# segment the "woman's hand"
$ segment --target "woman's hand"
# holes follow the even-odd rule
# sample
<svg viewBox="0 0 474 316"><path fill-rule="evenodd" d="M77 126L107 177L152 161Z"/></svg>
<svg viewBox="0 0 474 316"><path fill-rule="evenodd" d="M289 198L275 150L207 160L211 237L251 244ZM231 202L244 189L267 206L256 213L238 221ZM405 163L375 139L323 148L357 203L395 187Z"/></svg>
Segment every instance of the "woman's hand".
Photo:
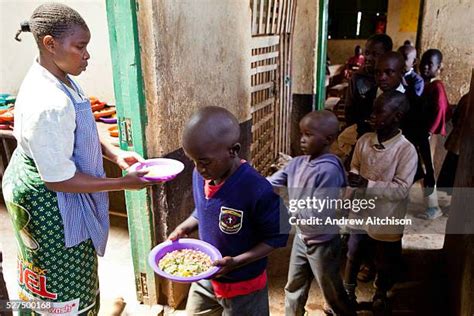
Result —
<svg viewBox="0 0 474 316"><path fill-rule="evenodd" d="M115 152L115 156L113 160L122 170L126 170L134 164L138 162L144 161L143 157L137 153L132 151L126 151L119 149Z"/></svg>
<svg viewBox="0 0 474 316"><path fill-rule="evenodd" d="M154 182L145 180L139 177L142 177L148 173L148 171L146 170L141 170L139 171L129 172L128 174L123 177L122 176L123 189L132 190L139 190L152 185L159 183L160 182Z"/></svg>
<svg viewBox="0 0 474 316"><path fill-rule="evenodd" d="M137 153L132 151L125 151L112 145L105 139L100 138L102 150L104 157L116 164L123 170L127 170L131 166L137 162L145 161L142 156Z"/></svg>

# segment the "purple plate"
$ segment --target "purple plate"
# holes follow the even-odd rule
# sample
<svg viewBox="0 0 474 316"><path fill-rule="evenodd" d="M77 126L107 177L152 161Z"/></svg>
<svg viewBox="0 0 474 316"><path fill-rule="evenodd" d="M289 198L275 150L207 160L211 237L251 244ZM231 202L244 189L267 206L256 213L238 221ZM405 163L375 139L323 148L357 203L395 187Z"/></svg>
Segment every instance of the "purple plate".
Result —
<svg viewBox="0 0 474 316"><path fill-rule="evenodd" d="M191 249L201 251L211 257L211 261L220 260L222 256L218 249L206 242L196 239L186 238L182 238L175 241L166 241L154 247L149 254L148 259L149 264L158 275L176 282L188 283L211 277L219 271L220 267L213 267L207 271L195 276L189 277L174 276L165 272L159 268L158 263L167 253L177 250L184 249Z"/></svg>
<svg viewBox="0 0 474 316"><path fill-rule="evenodd" d="M140 178L150 181L168 181L174 179L178 174L184 170L184 164L177 160L166 158L156 158L154 159L149 159L142 162L138 162L130 167L130 171L137 171L153 167L157 170L154 169L155 175L146 175Z"/></svg>
<svg viewBox="0 0 474 316"><path fill-rule="evenodd" d="M99 120L103 122L108 124L112 124L117 123L117 119L116 117L112 118L110 118L100 117Z"/></svg>

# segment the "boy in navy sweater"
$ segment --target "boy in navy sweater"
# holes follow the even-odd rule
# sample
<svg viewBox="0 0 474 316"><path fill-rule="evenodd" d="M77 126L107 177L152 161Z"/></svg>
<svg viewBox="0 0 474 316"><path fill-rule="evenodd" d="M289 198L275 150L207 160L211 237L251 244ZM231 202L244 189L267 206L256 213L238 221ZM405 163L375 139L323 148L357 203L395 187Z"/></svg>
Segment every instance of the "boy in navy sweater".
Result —
<svg viewBox="0 0 474 316"><path fill-rule="evenodd" d="M423 78L419 74L415 72L414 67L416 63L416 57L417 53L415 47L408 45L404 45L398 48L398 52L402 55L405 61L404 74L404 85L408 91L408 94L413 93L419 97L423 94L424 84Z"/></svg>
<svg viewBox="0 0 474 316"><path fill-rule="evenodd" d="M356 315L343 286L340 274L340 256L341 246L338 226L319 224L299 224L295 219L304 220L315 218L321 219L321 223L325 223L327 218L335 218L335 210L328 207L317 210L307 205L296 210L291 209L293 202L316 198L322 200L339 198L341 188L346 186L346 178L343 165L336 155L329 153L329 147L337 136L339 123L337 117L330 111L319 111L307 114L300 122L301 140L301 148L305 155L293 158L286 167L268 178L272 185L279 187L287 187L290 201L290 211L294 214L297 234L294 238L288 275L288 281L285 287L285 315L303 315L306 302L312 279L316 278L325 299L334 314L339 315Z"/></svg>
<svg viewBox="0 0 474 316"><path fill-rule="evenodd" d="M221 253L223 258L213 263L222 268L213 280L202 280L192 284L189 295L186 309L188 314L192 315L204 313L208 315L220 314L229 315L269 315L268 295L266 269L267 261L266 257L276 248L286 246L288 234L284 227L280 227L280 214L285 215L287 210L281 205L279 196L273 192L272 186L255 169L238 157L239 149L240 127L235 117L223 107L204 107L195 113L186 124L183 137L183 148L187 156L193 160L196 167L193 173L193 190L195 209L191 216L178 226L168 238L174 240L185 236L199 228L200 239L214 245Z"/></svg>

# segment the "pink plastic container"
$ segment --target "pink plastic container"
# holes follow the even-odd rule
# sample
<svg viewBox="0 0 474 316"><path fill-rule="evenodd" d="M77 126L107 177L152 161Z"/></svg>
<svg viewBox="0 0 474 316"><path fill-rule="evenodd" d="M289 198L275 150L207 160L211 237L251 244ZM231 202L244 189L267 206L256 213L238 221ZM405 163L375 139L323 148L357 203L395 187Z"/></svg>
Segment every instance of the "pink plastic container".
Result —
<svg viewBox="0 0 474 316"><path fill-rule="evenodd" d="M184 164L177 160L166 158L156 158L154 159L149 159L142 162L138 162L130 167L130 171L136 171L144 169L151 167L159 167L159 176L148 176L146 175L140 178L150 181L168 181L173 179L180 173L184 170Z"/></svg>
<svg viewBox="0 0 474 316"><path fill-rule="evenodd" d="M210 256L211 261L220 260L222 256L218 249L206 242L196 239L186 238L182 238L175 241L166 241L154 247L149 254L148 259L149 264L158 275L173 281L185 283L193 282L211 277L219 271L220 267L213 267L207 271L198 275L191 277L181 277L172 275L165 272L159 268L158 263L167 253L177 250L184 249L191 249L200 251Z"/></svg>

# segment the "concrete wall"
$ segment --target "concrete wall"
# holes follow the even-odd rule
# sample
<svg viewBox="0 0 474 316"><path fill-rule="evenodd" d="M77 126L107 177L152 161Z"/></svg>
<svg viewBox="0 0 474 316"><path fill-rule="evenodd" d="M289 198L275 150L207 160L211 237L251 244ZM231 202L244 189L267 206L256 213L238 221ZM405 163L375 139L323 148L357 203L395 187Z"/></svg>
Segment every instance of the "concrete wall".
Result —
<svg viewBox="0 0 474 316"><path fill-rule="evenodd" d="M317 40L317 27L318 5L318 1L308 0L298 0L297 4L294 30L293 45L293 65L292 63L293 71L292 90L293 94L313 94L314 80L316 46Z"/></svg>
<svg viewBox="0 0 474 316"><path fill-rule="evenodd" d="M300 134L298 125L301 118L306 114L312 110L313 95L315 94L315 73L318 35L318 1L304 0L298 0L297 4L292 47L292 101L291 118L290 141L290 155L296 155L301 154L299 143Z"/></svg>
<svg viewBox="0 0 474 316"><path fill-rule="evenodd" d="M185 0L181 1L167 0L159 1L139 0L138 23L147 112L146 142L148 157L157 157L164 156L182 160L186 166L185 171L173 181L153 190L153 208L156 240L163 240L182 221L188 217L194 207L191 186L192 163L186 158L182 149L181 139L184 126L191 114L199 108L210 105L225 107L235 115L241 124L244 158L250 147L250 99L251 11L248 1L220 0ZM178 305L187 294L187 286L160 279L159 288L159 303L174 306Z"/></svg>
<svg viewBox="0 0 474 316"><path fill-rule="evenodd" d="M15 41L14 36L22 21L28 20L35 8L46 1L0 0L0 38L1 42L0 51L0 91L16 95L26 73L37 54L37 47L32 34L22 33L22 42ZM115 103L114 98L112 71L105 4L103 0L56 0L54 1L65 3L79 12L88 25L91 31L91 41L88 48L91 56L87 70L77 78L87 95L93 95L110 103Z"/></svg>
<svg viewBox="0 0 474 316"><path fill-rule="evenodd" d="M450 103L457 103L462 95L468 91L471 68L474 66L474 57L473 53L474 43L474 38L468 21L472 21L474 14L474 2L470 0L459 0L455 2L448 0L425 0L425 5L423 15L423 21L421 39L421 50L422 52L430 48L436 48L442 51L444 57L441 77L445 84Z"/></svg>
<svg viewBox="0 0 474 316"><path fill-rule="evenodd" d="M348 40L336 40L332 39L328 41L328 55L330 58L332 64L345 64L348 59L349 58L354 55L354 49L356 45L360 45L364 50L366 40L362 39Z"/></svg>
<svg viewBox="0 0 474 316"><path fill-rule="evenodd" d="M142 8L139 13L141 21L140 35L147 102L148 124L147 135L154 135L147 140L148 152L153 155L159 155L175 151L181 147L181 137L184 124L192 113L200 107L211 105L226 107L242 122L250 119L250 19L251 15L248 2L227 0L223 1L203 0L198 2L190 0L180 1L165 0L157 2L140 1Z"/></svg>
<svg viewBox="0 0 474 316"><path fill-rule="evenodd" d="M388 6L387 23L387 29L386 33L391 36L394 44L394 50L401 46L405 40L410 40L415 46L417 32L420 4L420 0L389 0Z"/></svg>

